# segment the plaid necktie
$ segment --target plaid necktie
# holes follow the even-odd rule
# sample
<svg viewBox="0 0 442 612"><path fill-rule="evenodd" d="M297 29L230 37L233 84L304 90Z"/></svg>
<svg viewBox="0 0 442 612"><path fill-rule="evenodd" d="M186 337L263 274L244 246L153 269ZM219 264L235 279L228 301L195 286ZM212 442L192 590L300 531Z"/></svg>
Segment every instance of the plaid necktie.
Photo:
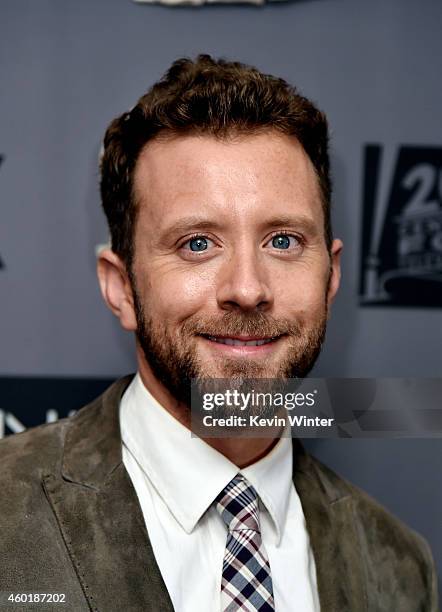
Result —
<svg viewBox="0 0 442 612"><path fill-rule="evenodd" d="M236 475L216 498L216 507L228 529L227 541L223 564L221 591L221 612L234 612L240 610L247 612L271 612L275 611L269 562L262 542L260 530L257 493L242 475Z"/></svg>

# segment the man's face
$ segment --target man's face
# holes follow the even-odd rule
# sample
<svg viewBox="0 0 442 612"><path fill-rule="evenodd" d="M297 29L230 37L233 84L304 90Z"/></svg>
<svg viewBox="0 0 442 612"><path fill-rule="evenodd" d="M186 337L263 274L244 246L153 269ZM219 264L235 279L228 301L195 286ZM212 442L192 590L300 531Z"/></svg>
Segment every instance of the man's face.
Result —
<svg viewBox="0 0 442 612"><path fill-rule="evenodd" d="M318 181L311 162L296 138L270 132L223 141L207 136L188 135L149 143L138 159L133 186L140 207L135 232L135 253L132 272L140 366L148 369L178 400L188 398L186 389L190 378L264 378L306 376L318 355L325 331L328 306L337 289L338 253L331 256L325 245L323 216Z"/></svg>

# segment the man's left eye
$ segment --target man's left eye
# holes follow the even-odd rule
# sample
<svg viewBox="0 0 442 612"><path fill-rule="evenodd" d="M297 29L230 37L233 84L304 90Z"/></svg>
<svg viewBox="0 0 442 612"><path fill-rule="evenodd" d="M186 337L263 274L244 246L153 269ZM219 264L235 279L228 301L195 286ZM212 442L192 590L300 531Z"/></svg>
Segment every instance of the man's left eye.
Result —
<svg viewBox="0 0 442 612"><path fill-rule="evenodd" d="M270 241L272 247L281 250L287 250L299 246L300 240L296 236L292 235L283 234L279 234L272 237Z"/></svg>

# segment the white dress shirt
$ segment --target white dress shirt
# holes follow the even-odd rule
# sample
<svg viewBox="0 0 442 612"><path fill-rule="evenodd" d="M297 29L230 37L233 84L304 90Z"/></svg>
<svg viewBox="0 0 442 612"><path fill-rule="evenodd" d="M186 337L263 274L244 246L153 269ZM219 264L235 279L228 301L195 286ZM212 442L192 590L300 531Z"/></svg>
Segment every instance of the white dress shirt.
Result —
<svg viewBox="0 0 442 612"><path fill-rule="evenodd" d="M266 456L246 468L240 469L220 453L199 438L195 437L156 401L137 374L124 394L120 406L120 419L123 461L138 497L155 557L176 612L220 612L222 566L228 530L212 504L215 498L236 474L241 473L253 486L258 493L262 539L270 564L276 612L320 612L315 565L301 504L292 480L292 446L290 438L283 437Z"/></svg>

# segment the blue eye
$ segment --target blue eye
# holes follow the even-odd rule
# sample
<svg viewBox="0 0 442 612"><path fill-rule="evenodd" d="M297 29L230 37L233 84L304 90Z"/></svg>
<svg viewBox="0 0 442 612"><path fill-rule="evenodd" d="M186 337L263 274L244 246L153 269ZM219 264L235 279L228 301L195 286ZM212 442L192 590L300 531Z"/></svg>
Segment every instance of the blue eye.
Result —
<svg viewBox="0 0 442 612"><path fill-rule="evenodd" d="M189 241L190 249L191 250L195 252L205 251L208 247L208 242L206 238L202 237L195 237Z"/></svg>
<svg viewBox="0 0 442 612"><path fill-rule="evenodd" d="M286 235L281 234L281 235L274 236L272 239L272 246L278 249L288 249L290 246L290 237Z"/></svg>

